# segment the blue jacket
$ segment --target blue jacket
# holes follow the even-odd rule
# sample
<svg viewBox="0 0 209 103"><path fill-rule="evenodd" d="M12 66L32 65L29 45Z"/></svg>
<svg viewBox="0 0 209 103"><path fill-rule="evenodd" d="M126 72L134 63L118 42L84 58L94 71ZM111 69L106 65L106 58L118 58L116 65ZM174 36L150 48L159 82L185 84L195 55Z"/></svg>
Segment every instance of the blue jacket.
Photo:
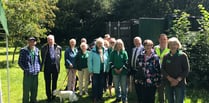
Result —
<svg viewBox="0 0 209 103"><path fill-rule="evenodd" d="M35 47L34 54L34 60L33 58L30 52L31 52L28 46L27 46L23 48L21 48L19 57L18 62L18 63L22 70L24 70L24 73L29 74L36 75L40 72L41 66L39 51L39 49Z"/></svg>
<svg viewBox="0 0 209 103"><path fill-rule="evenodd" d="M100 57L101 56L97 53L96 48L95 46L90 52L89 54L88 61L88 69L90 73L94 73L99 74L100 72L101 66ZM108 51L106 50L104 50L104 65L102 65L104 69L104 73L105 71L109 71L110 70L106 70L110 68L107 68L108 64Z"/></svg>
<svg viewBox="0 0 209 103"><path fill-rule="evenodd" d="M75 63L74 65L75 61L75 56L76 56L78 51L76 47L74 50L74 52L69 46L65 51L65 65L66 69L70 69L70 64L73 65L73 69L75 65Z"/></svg>

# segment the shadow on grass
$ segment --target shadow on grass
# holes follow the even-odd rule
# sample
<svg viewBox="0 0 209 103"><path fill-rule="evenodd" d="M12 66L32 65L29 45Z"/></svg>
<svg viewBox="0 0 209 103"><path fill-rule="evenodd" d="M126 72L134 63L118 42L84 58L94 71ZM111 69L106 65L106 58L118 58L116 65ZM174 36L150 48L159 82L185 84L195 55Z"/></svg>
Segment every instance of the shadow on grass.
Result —
<svg viewBox="0 0 209 103"><path fill-rule="evenodd" d="M0 55L6 55L6 51L2 52L0 52ZM8 53L9 55L13 55L13 51L9 51ZM15 55L18 55L19 53L20 52L16 52Z"/></svg>
<svg viewBox="0 0 209 103"><path fill-rule="evenodd" d="M7 66L7 61L5 59L4 61L0 61L0 69L5 68L6 70ZM13 61L15 62L13 64L12 61L9 61L9 66L10 68L13 67L17 66L17 61Z"/></svg>

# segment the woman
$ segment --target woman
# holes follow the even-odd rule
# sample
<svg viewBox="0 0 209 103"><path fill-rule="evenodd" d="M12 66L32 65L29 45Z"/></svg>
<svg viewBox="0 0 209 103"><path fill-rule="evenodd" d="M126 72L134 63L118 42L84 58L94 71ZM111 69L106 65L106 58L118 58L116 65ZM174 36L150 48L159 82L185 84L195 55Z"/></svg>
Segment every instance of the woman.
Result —
<svg viewBox="0 0 209 103"><path fill-rule="evenodd" d="M92 91L93 103L97 103L99 101L103 101L102 94L103 96L104 75L104 71L107 71L105 70L107 65L108 65L107 58L108 60L107 56L107 52L104 49L104 42L102 38L98 38L96 41L96 44L90 52L89 54L88 61L88 68L89 72L92 76Z"/></svg>
<svg viewBox="0 0 209 103"><path fill-rule="evenodd" d="M88 94L88 89L89 75L87 63L88 55L89 51L87 51L88 46L87 44L83 42L84 43L81 43L80 47L81 49L82 50L78 52L75 58L75 67L78 71L79 88L80 93L78 94L82 96L83 95L83 91L85 94ZM83 90L84 87L84 91Z"/></svg>
<svg viewBox="0 0 209 103"><path fill-rule="evenodd" d="M108 83L109 95L110 93L109 97L112 97L112 89L113 81L112 68L111 70L110 66L107 67L109 67L108 78ZM116 42L115 38L110 38L108 50L108 57L109 55L108 59L110 59L110 55L114 49L115 44Z"/></svg>
<svg viewBox="0 0 209 103"><path fill-rule="evenodd" d="M104 83L103 87L104 85L103 89L106 93L107 86L107 82L109 69L109 63L106 67L106 68L104 72ZM104 51L107 52L108 59L109 61L109 51L108 53L109 42L108 41L104 39Z"/></svg>
<svg viewBox="0 0 209 103"><path fill-rule="evenodd" d="M168 40L168 48L170 49L170 53L164 56L162 64L162 72L163 76L166 80L166 84L165 89L167 98L169 103L183 103L184 99L185 92L186 78L189 72L190 66L189 68L189 63L188 58L186 54L180 50L182 46L178 39L175 37L173 37Z"/></svg>
<svg viewBox="0 0 209 103"><path fill-rule="evenodd" d="M65 66L67 70L68 78L68 90L75 91L76 77L75 61L75 57L77 53L78 50L77 49L76 47L75 49L76 41L75 39L70 39L69 42L69 46L65 51Z"/></svg>
<svg viewBox="0 0 209 103"><path fill-rule="evenodd" d="M125 103L128 101L127 98L127 79L128 67L127 69L128 61L128 56L126 51L125 50L124 44L122 40L121 39L117 39L119 40L116 40L116 44L115 45L114 50L111 54L110 59L110 66L112 70L113 78L113 83L115 87L115 90L116 98L115 102L120 102L122 98L122 102ZM121 86L121 90L120 92L120 88Z"/></svg>
<svg viewBox="0 0 209 103"><path fill-rule="evenodd" d="M161 79L160 72L160 64L158 56L154 53L153 46L153 42L150 40L145 40L143 44L144 46L144 50L138 56L136 62L136 72L134 75L134 80L136 91L138 97L139 103L154 103L155 101L155 99L156 87L160 85L160 77Z"/></svg>

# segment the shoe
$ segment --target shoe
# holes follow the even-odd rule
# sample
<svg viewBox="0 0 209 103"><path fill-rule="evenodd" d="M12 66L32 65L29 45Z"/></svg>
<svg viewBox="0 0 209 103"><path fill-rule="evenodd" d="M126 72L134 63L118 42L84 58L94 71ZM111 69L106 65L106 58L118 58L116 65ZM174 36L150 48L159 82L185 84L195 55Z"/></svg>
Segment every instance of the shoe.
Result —
<svg viewBox="0 0 209 103"><path fill-rule="evenodd" d="M52 101L52 99L47 99L47 103L53 102Z"/></svg>
<svg viewBox="0 0 209 103"><path fill-rule="evenodd" d="M105 101L102 97L97 99L99 100L97 101L101 102Z"/></svg>
<svg viewBox="0 0 209 103"><path fill-rule="evenodd" d="M124 101L121 103L128 103L128 101Z"/></svg>

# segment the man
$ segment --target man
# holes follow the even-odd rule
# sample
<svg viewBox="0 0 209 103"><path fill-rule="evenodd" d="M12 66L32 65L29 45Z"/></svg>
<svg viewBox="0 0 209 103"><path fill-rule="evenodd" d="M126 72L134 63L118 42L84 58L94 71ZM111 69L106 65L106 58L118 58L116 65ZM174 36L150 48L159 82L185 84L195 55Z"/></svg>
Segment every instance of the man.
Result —
<svg viewBox="0 0 209 103"><path fill-rule="evenodd" d="M136 69L136 59L137 57L144 48L142 44L142 41L140 37L135 37L133 41L134 41L134 45L136 46L132 49L132 55L131 62L131 66L132 70Z"/></svg>
<svg viewBox="0 0 209 103"><path fill-rule="evenodd" d="M22 48L21 48L19 57L18 62L19 65L24 72L23 77L23 98L22 102L25 103L36 103L37 92L38 88L38 74L40 71L41 66L40 61L39 49L35 46L36 44L36 39L34 37L30 37L28 40L28 45Z"/></svg>
<svg viewBox="0 0 209 103"><path fill-rule="evenodd" d="M165 34L160 34L158 41L159 41L159 45L156 45L154 48L156 53L160 59L160 66L162 63L163 57L168 53L169 53L170 50L167 48L168 40L167 35ZM165 86L164 80L162 80L161 83L161 85L157 88L158 92L158 97L159 103L165 103L165 94L164 90Z"/></svg>
<svg viewBox="0 0 209 103"><path fill-rule="evenodd" d="M60 67L61 53L62 49L61 46L57 45L55 42L54 36L53 35L49 35L48 37L47 35L47 44L43 45L42 49L41 50L42 66L43 69L44 67L44 72L45 86L47 98L48 103L49 102L51 101L56 97L52 96L52 92L56 89L57 85L58 73L59 75ZM51 85L52 83L52 87Z"/></svg>
<svg viewBox="0 0 209 103"><path fill-rule="evenodd" d="M133 76L136 72L136 60L138 56L144 48L142 44L142 42L141 38L137 36L137 38L136 36L133 40L133 42L135 46L132 50L131 66L131 73ZM141 91L138 89L140 89L137 85L136 83L135 86L136 92ZM138 98L138 103L141 103L141 97L140 99L141 96L136 97ZM130 82L131 85L130 86L133 84L131 83ZM130 88L132 88L131 86Z"/></svg>

